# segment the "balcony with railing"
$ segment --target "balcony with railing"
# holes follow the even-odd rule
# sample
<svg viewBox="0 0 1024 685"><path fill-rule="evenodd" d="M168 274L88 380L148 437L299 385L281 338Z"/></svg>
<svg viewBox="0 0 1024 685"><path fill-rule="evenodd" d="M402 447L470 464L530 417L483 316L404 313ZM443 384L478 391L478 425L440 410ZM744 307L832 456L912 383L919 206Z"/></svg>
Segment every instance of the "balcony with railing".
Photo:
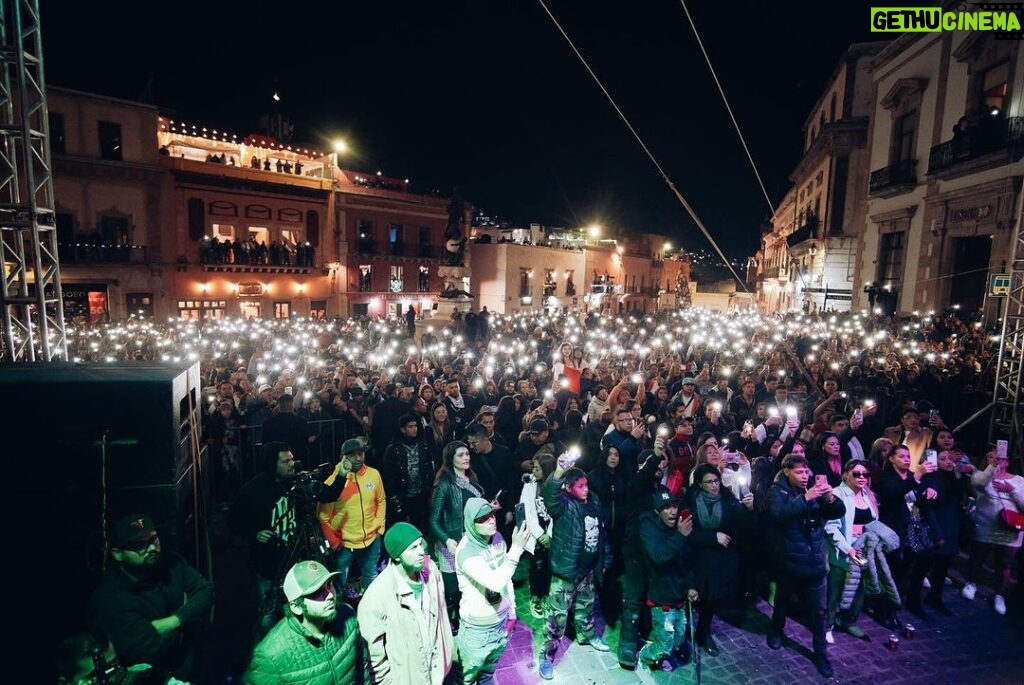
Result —
<svg viewBox="0 0 1024 685"><path fill-rule="evenodd" d="M870 174L869 185L869 194L879 197L890 197L907 192L917 186L916 159L905 159L883 168L874 171Z"/></svg>
<svg viewBox="0 0 1024 685"><path fill-rule="evenodd" d="M788 277L788 271L786 267L781 265L774 265L762 269L761 276L764 279L775 279Z"/></svg>
<svg viewBox="0 0 1024 685"><path fill-rule="evenodd" d="M967 129L952 139L932 147L929 156L928 174L944 180L965 174L1006 165L1020 158L1024 151L1024 117L998 117L986 116L976 125Z"/></svg>
<svg viewBox="0 0 1024 685"><path fill-rule="evenodd" d="M803 242L817 237L820 221L815 215L809 214L805 219L801 226L786 238L787 246L791 249Z"/></svg>
<svg viewBox="0 0 1024 685"><path fill-rule="evenodd" d="M247 243L236 241L232 244L212 240L207 236L198 242L198 263L208 272L289 273L309 273L317 264L316 249L308 243L302 243L295 245L275 243L268 248L261 244L254 247ZM180 266L186 266L190 260L183 255L178 261Z"/></svg>
<svg viewBox="0 0 1024 685"><path fill-rule="evenodd" d="M147 247L139 245L111 244L96 243L85 240L76 240L72 242L59 242L57 247L59 259L62 265L117 264L140 264L148 262Z"/></svg>
<svg viewBox="0 0 1024 685"><path fill-rule="evenodd" d="M599 283L592 283L590 291L593 294L623 294L623 287L621 284Z"/></svg>

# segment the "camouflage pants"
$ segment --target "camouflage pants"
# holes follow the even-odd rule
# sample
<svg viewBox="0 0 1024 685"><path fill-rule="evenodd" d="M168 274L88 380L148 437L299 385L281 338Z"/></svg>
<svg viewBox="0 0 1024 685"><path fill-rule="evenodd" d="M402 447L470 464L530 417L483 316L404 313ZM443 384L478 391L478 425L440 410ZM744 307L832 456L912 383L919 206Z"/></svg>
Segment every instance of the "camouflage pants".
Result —
<svg viewBox="0 0 1024 685"><path fill-rule="evenodd" d="M574 622L577 642L584 643L592 640L595 636L594 620L595 590L592 570L575 583L558 577L552 577L549 593L546 600L546 608L547 621L543 639L538 650L538 655L541 660L553 651L566 630L569 608L574 605Z"/></svg>

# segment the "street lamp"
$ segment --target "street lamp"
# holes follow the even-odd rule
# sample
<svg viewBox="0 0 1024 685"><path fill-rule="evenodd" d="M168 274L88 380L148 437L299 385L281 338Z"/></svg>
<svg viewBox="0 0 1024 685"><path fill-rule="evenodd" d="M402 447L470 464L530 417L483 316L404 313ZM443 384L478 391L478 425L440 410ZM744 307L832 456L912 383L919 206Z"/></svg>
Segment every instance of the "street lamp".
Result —
<svg viewBox="0 0 1024 685"><path fill-rule="evenodd" d="M600 237L602 231L602 227L598 224L595 223L590 225L587 230L590 237L596 239Z"/></svg>
<svg viewBox="0 0 1024 685"><path fill-rule="evenodd" d="M348 146L345 140L340 138L333 141L333 148L335 152L340 153L344 153L348 151Z"/></svg>

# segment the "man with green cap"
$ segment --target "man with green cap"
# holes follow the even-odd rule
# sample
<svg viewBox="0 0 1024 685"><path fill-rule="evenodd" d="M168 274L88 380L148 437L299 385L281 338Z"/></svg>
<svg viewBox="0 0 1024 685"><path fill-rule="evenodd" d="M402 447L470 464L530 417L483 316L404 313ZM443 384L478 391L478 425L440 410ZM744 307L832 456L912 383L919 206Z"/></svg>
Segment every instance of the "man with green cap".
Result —
<svg viewBox="0 0 1024 685"><path fill-rule="evenodd" d="M459 607L461 625L457 640L465 685L487 685L492 682L495 667L506 647L516 620L515 596L511 578L531 536L525 522L513 531L511 547L506 551L504 540L498 531L493 505L484 498L469 498L464 508L464 533L455 553L457 578L462 595Z"/></svg>
<svg viewBox="0 0 1024 685"><path fill-rule="evenodd" d="M368 587L358 609L358 620L360 631L368 646L372 682L376 685L441 685L451 668L454 648L441 573L427 554L427 544L419 530L408 522L398 522L384 535L384 543L390 562Z"/></svg>

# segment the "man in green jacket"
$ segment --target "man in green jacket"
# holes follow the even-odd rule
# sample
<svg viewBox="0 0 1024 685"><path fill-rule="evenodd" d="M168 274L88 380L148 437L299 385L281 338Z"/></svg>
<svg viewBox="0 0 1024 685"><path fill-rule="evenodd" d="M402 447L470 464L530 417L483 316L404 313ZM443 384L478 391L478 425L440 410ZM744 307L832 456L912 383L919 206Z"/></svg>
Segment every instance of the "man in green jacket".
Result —
<svg viewBox="0 0 1024 685"><path fill-rule="evenodd" d="M339 600L333 582L338 573L331 573L317 561L303 561L294 565L286 575L282 586L290 610L255 648L251 663L242 680L247 685L274 685L291 682L309 685L369 685L368 659L353 609Z"/></svg>

